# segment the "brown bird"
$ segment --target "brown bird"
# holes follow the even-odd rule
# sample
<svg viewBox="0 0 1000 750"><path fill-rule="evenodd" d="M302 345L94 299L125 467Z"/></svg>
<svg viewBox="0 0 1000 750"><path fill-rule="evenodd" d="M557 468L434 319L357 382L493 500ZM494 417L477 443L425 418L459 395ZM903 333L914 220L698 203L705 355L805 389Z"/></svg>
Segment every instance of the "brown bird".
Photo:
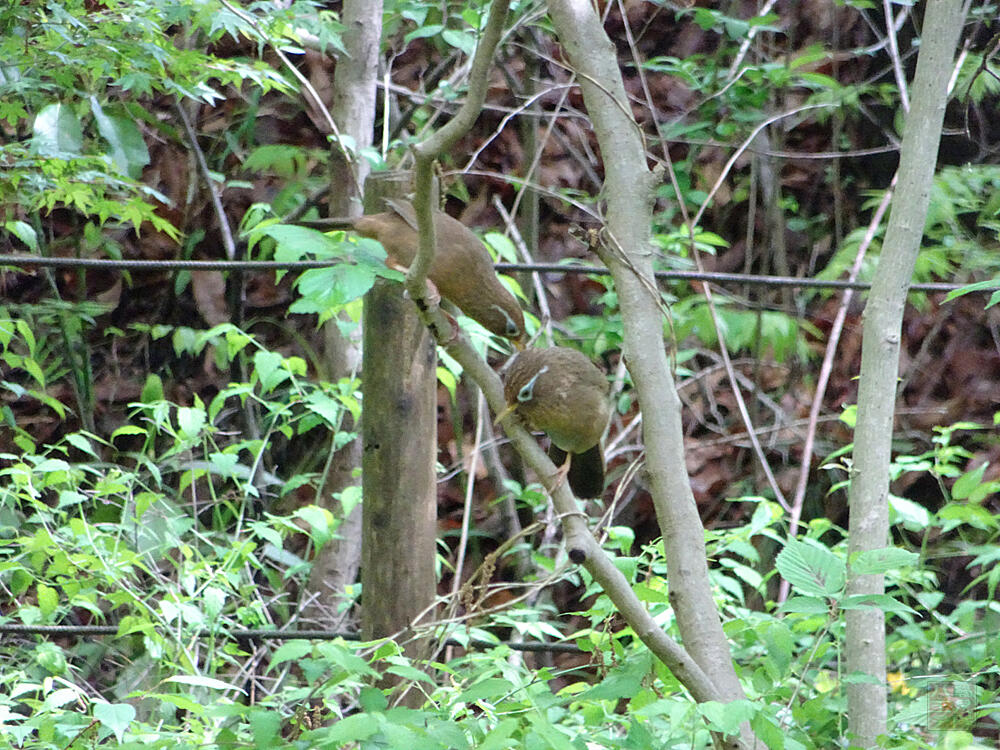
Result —
<svg viewBox="0 0 1000 750"><path fill-rule="evenodd" d="M434 211L434 220L437 249L428 276L443 297L495 334L516 341L524 337L523 311L512 293L501 283L494 270L492 261L480 239L462 223L442 211ZM354 229L363 236L380 241L389 256L389 262L408 268L416 256L419 242L415 209L407 200L386 200L388 211L358 218L353 223Z"/></svg>
<svg viewBox="0 0 1000 750"><path fill-rule="evenodd" d="M509 367L504 380L504 391L507 408L498 418L498 422L515 410L533 429L545 431L552 440L549 455L555 463L561 464L559 474L566 477L575 495L581 498L600 497L604 488L604 462L600 439L610 417L609 384L602 372L583 353L570 348L558 346L550 348L531 348L518 353Z"/></svg>

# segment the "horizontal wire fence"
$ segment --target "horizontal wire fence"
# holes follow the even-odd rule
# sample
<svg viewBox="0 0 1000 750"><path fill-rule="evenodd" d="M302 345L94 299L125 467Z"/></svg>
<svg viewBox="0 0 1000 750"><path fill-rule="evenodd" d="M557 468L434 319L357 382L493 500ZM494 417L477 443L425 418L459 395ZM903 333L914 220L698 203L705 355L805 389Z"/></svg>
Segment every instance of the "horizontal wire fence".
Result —
<svg viewBox="0 0 1000 750"><path fill-rule="evenodd" d="M0 255L0 268L11 267L26 269L37 267L94 270L123 270L141 272L191 270L213 271L259 271L320 269L343 264L343 260L274 261L182 260L145 260L48 257L24 255ZM714 272L671 270L655 272L656 278L667 281L700 281L723 284L803 288L869 290L870 282ZM596 266L536 263L496 263L495 268L500 271L575 274L602 276L611 275L608 269ZM926 293L949 292L965 288L963 284L931 282L911 284L908 291ZM996 291L991 288L976 290L982 293Z"/></svg>
<svg viewBox="0 0 1000 750"><path fill-rule="evenodd" d="M200 638L221 637L234 641L251 641L332 640L361 641L360 634L356 633L317 629L309 630L234 629L230 630L211 631L203 630L196 633ZM118 634L119 628L113 625L38 625L0 624L0 635L14 636L43 635L51 637L95 636L102 637L111 637ZM443 645L465 648L486 649L504 646L516 651L582 654L587 653L574 644L556 643L496 641L473 639L464 642L449 638ZM372 639L377 642L383 639ZM164 631L158 631L162 636Z"/></svg>

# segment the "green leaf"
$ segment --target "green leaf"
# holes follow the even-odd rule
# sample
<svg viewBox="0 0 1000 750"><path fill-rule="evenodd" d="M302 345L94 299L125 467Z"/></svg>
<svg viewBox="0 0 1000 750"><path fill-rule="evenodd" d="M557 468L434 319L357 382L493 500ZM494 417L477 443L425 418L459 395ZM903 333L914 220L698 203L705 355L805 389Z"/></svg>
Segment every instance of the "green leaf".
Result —
<svg viewBox="0 0 1000 750"><path fill-rule="evenodd" d="M380 724L375 717L369 714L355 714L335 722L332 726L324 728L321 735L323 747L339 747L348 742L355 742L369 738L380 729Z"/></svg>
<svg viewBox="0 0 1000 750"><path fill-rule="evenodd" d="M147 431L145 429L132 425L124 425L114 430L109 439L114 440L117 436L137 435L146 435Z"/></svg>
<svg viewBox="0 0 1000 750"><path fill-rule="evenodd" d="M36 587L36 593L38 605L42 613L47 619L50 618L57 608L59 599L58 592L53 588L40 582Z"/></svg>
<svg viewBox="0 0 1000 750"><path fill-rule="evenodd" d="M759 710L748 700L736 700L726 703L715 701L707 701L697 704L696 709L708 722L711 728L734 736L739 733L740 724L751 719Z"/></svg>
<svg viewBox="0 0 1000 750"><path fill-rule="evenodd" d="M767 657L774 661L780 676L785 676L791 663L794 649L794 639L791 631L782 621L772 620L765 623L762 636L767 648Z"/></svg>
<svg viewBox="0 0 1000 750"><path fill-rule="evenodd" d="M84 435L78 432L74 433L70 433L65 436L66 441L82 452L86 453L95 458L100 458L92 446L89 439Z"/></svg>
<svg viewBox="0 0 1000 750"><path fill-rule="evenodd" d="M928 527L931 522L931 514L927 509L912 500L894 495L889 493L890 523L904 525L908 530L919 531Z"/></svg>
<svg viewBox="0 0 1000 750"><path fill-rule="evenodd" d="M397 675L407 680L424 682L433 685L434 683L433 679L423 671L409 665L409 663L398 662L388 667L385 672Z"/></svg>
<svg viewBox="0 0 1000 750"><path fill-rule="evenodd" d="M439 34L444 30L444 26L440 24L432 24L420 27L410 32L404 37L404 41L408 42L415 39L432 37Z"/></svg>
<svg viewBox="0 0 1000 750"><path fill-rule="evenodd" d="M189 441L193 441L199 438L207 420L207 414L203 408L193 407L179 407L177 412L178 418L178 426L181 437Z"/></svg>
<svg viewBox="0 0 1000 750"><path fill-rule="evenodd" d="M959 289L951 291L946 295L945 300L947 302L964 295L975 292L996 289L1000 290L1000 279L993 279L966 285Z"/></svg>
<svg viewBox="0 0 1000 750"><path fill-rule="evenodd" d="M514 691L515 687L510 681L500 678L488 678L478 682L462 692L457 696L457 700L468 703L473 703L477 701L486 699L494 703L506 698L508 694Z"/></svg>
<svg viewBox="0 0 1000 750"><path fill-rule="evenodd" d="M93 704L93 717L105 726L113 731L119 743L121 743L125 732L136 716L136 710L128 703L119 703L115 704L101 702Z"/></svg>
<svg viewBox="0 0 1000 750"><path fill-rule="evenodd" d="M149 163L149 153L141 133L132 120L106 115L96 97L90 96L91 110L100 133L111 147L110 155L112 163L118 171L134 179L138 179L141 175L143 167Z"/></svg>
<svg viewBox="0 0 1000 750"><path fill-rule="evenodd" d="M992 530L998 528L998 518L985 508L975 504L957 503L950 503L938 511L937 516L940 521L944 521L943 528L945 532L965 524L984 531Z"/></svg>
<svg viewBox="0 0 1000 750"><path fill-rule="evenodd" d="M159 375L155 373L149 373L146 378L140 396L141 401L145 403L150 403L163 400L164 396L163 382Z"/></svg>
<svg viewBox="0 0 1000 750"><path fill-rule="evenodd" d="M475 52L476 44L476 38L473 33L451 29L445 29L441 34L442 40L450 46L459 49L470 57Z"/></svg>
<svg viewBox="0 0 1000 750"><path fill-rule="evenodd" d="M165 679L163 682L183 684L219 690L232 691L236 691L240 693L245 693L245 690L229 683L210 677L199 675L175 675Z"/></svg>
<svg viewBox="0 0 1000 750"><path fill-rule="evenodd" d="M284 359L280 353L261 350L255 353L253 358L254 362L255 372L260 381L264 393L268 393L290 377L290 373L281 367Z"/></svg>
<svg viewBox="0 0 1000 750"><path fill-rule="evenodd" d="M284 642L280 647L279 646L269 660L268 670L286 661L296 661L312 654L312 644L306 640L292 640Z"/></svg>
<svg viewBox="0 0 1000 750"><path fill-rule="evenodd" d="M952 488L952 495L953 499L958 500L968 499L972 493L982 482L984 474L989 465L989 462L985 462L978 467L965 473L956 480Z"/></svg>
<svg viewBox="0 0 1000 750"><path fill-rule="evenodd" d="M880 574L901 568L915 565L919 559L919 554L894 547L888 547L875 550L869 550L858 553L852 558L850 566L852 573L859 575Z"/></svg>
<svg viewBox="0 0 1000 750"><path fill-rule="evenodd" d="M362 296L372 287L376 274L370 266L359 266L346 263L326 268L307 270L299 276L295 283L302 298L291 305L289 311L297 313L324 313L329 315L347 303Z"/></svg>
<svg viewBox="0 0 1000 750"><path fill-rule="evenodd" d="M344 413L345 407L337 400L332 398L320 391L315 390L308 393L303 400L304 405L311 411L318 415L332 427L337 426L340 422L341 418Z"/></svg>
<svg viewBox="0 0 1000 750"><path fill-rule="evenodd" d="M279 710L270 710L254 707L250 712L248 719L254 741L254 747L263 748L273 747L277 745L276 740L284 720Z"/></svg>
<svg viewBox="0 0 1000 750"><path fill-rule="evenodd" d="M32 150L41 156L61 158L70 158L81 154L83 137L81 124L75 113L66 105L59 103L46 106L38 113L33 124L33 133L31 139Z"/></svg>
<svg viewBox="0 0 1000 750"><path fill-rule="evenodd" d="M19 220L12 220L4 223L4 228L23 243L33 252L37 253L39 248L36 233L33 227L26 222Z"/></svg>
<svg viewBox="0 0 1000 750"><path fill-rule="evenodd" d="M36 663L52 675L64 675L67 670L67 660L66 655L62 648L51 642L46 641L38 644L35 648L34 653L34 658ZM61 701L61 698L57 699L53 699L55 705L64 705L60 702L56 703L56 700ZM46 699L47 704L52 696Z"/></svg>
<svg viewBox="0 0 1000 750"><path fill-rule="evenodd" d="M824 615L829 613L829 607L824 600L816 597L810 597L798 596L796 597L791 597L779 608L781 612L788 613L797 613L811 615Z"/></svg>
<svg viewBox="0 0 1000 750"><path fill-rule="evenodd" d="M827 549L791 539L774 561L780 574L795 588L801 593L813 596L836 597L842 592L846 581L846 567L844 562Z"/></svg>
<svg viewBox="0 0 1000 750"><path fill-rule="evenodd" d="M311 255L319 259L343 257L351 247L349 243L334 240L329 236L315 229L295 225L273 224L263 227L260 233L274 239L277 245L274 256L276 260L284 262L302 260Z"/></svg>
<svg viewBox="0 0 1000 750"><path fill-rule="evenodd" d="M300 518L310 525L310 536L317 545L323 545L333 537L333 515L327 510L314 505L308 505L296 510L294 517Z"/></svg>
<svg viewBox="0 0 1000 750"><path fill-rule="evenodd" d="M872 594L868 595L854 595L846 597L839 602L840 609L856 609L875 608L880 609L885 612L907 612L913 614L917 614L915 610L891 596L882 594Z"/></svg>

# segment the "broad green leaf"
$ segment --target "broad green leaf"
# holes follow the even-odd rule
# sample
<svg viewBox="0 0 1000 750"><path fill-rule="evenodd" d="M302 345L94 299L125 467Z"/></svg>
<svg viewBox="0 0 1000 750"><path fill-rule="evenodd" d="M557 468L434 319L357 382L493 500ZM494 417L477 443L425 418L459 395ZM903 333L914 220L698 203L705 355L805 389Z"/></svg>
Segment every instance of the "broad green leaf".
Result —
<svg viewBox="0 0 1000 750"><path fill-rule="evenodd" d="M82 129L79 119L69 106L58 103L46 106L39 112L34 121L31 142L32 150L41 156L63 158L70 158L80 154L83 140Z"/></svg>
<svg viewBox="0 0 1000 750"><path fill-rule="evenodd" d="M322 739L320 747L341 747L348 742L355 742L369 738L379 730L380 726L376 718L369 714L364 713L352 715L342 719L323 729L317 740Z"/></svg>
<svg viewBox="0 0 1000 750"><path fill-rule="evenodd" d="M985 472L989 465L989 462L985 462L976 468L965 473L956 480L952 488L952 497L956 500L963 500L969 498L972 493L982 482Z"/></svg>
<svg viewBox="0 0 1000 750"><path fill-rule="evenodd" d="M726 703L715 701L707 701L697 704L697 710L708 721L710 726L715 730L734 735L739 733L740 724L751 719L757 712L757 708L748 700L736 700Z"/></svg>
<svg viewBox="0 0 1000 750"><path fill-rule="evenodd" d="M458 49L470 57L475 52L476 44L476 36L470 31L462 31L451 29L445 29L441 34L442 40L450 46Z"/></svg>
<svg viewBox="0 0 1000 750"><path fill-rule="evenodd" d="M852 572L859 575L879 574L905 567L909 567L915 565L919 559L919 554L894 547L887 547L880 549L863 551L854 556L850 565Z"/></svg>
<svg viewBox="0 0 1000 750"><path fill-rule="evenodd" d="M890 519L891 524L900 523L910 530L918 531L927 528L931 522L931 514L927 509L912 500L894 495L890 493L889 497Z"/></svg>
<svg viewBox="0 0 1000 750"><path fill-rule="evenodd" d="M95 458L99 458L98 455L92 446L89 439L84 435L78 432L70 433L65 436L66 441L82 452L86 453Z"/></svg>
<svg viewBox="0 0 1000 750"><path fill-rule="evenodd" d="M36 593L38 605L42 613L46 618L50 618L57 608L59 599L58 592L53 588L40 582L36 587Z"/></svg>
<svg viewBox="0 0 1000 750"><path fill-rule="evenodd" d="M795 540L790 540L776 558L775 564L779 572L794 588L805 595L830 597L840 595L846 582L846 567L844 562L827 549Z"/></svg>
<svg viewBox="0 0 1000 750"><path fill-rule="evenodd" d="M350 243L338 241L315 229L294 225L278 224L265 226L262 230L263 234L275 240L277 246L274 254L275 260L286 262L304 259L308 256L314 256L320 260L345 256L350 249Z"/></svg>
<svg viewBox="0 0 1000 750"><path fill-rule="evenodd" d="M318 415L332 427L338 425L344 412L345 408L338 400L332 398L320 391L314 390L307 394L303 401L306 408Z"/></svg>
<svg viewBox="0 0 1000 750"><path fill-rule="evenodd" d="M438 35L444 30L444 26L440 24L428 24L430 25L418 27L418 28L406 34L404 41L408 42L415 39L432 37Z"/></svg>
<svg viewBox="0 0 1000 750"><path fill-rule="evenodd" d="M119 743L121 743L125 732L136 716L136 710L128 703L119 703L115 704L100 702L93 705L93 714L94 718L113 731Z"/></svg>
<svg viewBox="0 0 1000 750"><path fill-rule="evenodd" d="M916 614L916 610L901 602L889 595L879 594L872 594L870 595L858 595L848 596L842 599L839 603L840 609L856 609L875 608L883 610L885 612L907 612L911 614Z"/></svg>
<svg viewBox="0 0 1000 750"><path fill-rule="evenodd" d="M141 392L140 399L145 403L163 400L164 396L163 382L160 376L155 373L149 373L146 378Z"/></svg>
<svg viewBox="0 0 1000 750"><path fill-rule="evenodd" d="M39 248L36 233L33 227L26 222L19 220L11 220L4 223L5 229L16 237L33 252L37 253Z"/></svg>
<svg viewBox="0 0 1000 750"><path fill-rule="evenodd" d="M111 148L110 155L112 163L118 171L134 179L141 177L142 170L149 162L149 153L141 133L132 120L106 114L96 97L90 96L91 110L101 136L106 140Z"/></svg>
<svg viewBox="0 0 1000 750"><path fill-rule="evenodd" d="M264 393L268 393L290 377L289 373L282 368L283 358L279 353L261 350L255 353L253 358L254 362L255 372L260 381Z"/></svg>
<svg viewBox="0 0 1000 750"><path fill-rule="evenodd" d="M470 703L482 700L495 703L505 698L515 689L515 685L506 679L498 678L487 678L476 683L460 693L457 697L459 701Z"/></svg>
<svg viewBox="0 0 1000 750"><path fill-rule="evenodd" d="M190 440L197 440L206 424L207 418L207 414L203 408L193 407L180 407L177 412L178 426L181 437Z"/></svg>
<svg viewBox="0 0 1000 750"><path fill-rule="evenodd" d="M275 650L274 654L269 658L268 670L286 661L296 661L312 653L312 644L306 640L291 640L285 642Z"/></svg>

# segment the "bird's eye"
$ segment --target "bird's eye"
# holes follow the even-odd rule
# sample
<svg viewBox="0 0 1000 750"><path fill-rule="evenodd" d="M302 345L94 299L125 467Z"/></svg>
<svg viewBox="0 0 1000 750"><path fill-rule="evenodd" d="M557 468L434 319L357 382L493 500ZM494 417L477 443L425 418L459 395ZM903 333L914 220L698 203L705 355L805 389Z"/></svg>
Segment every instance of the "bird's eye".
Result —
<svg viewBox="0 0 1000 750"><path fill-rule="evenodd" d="M548 371L548 366L546 365L539 369L532 377L519 391L517 395L517 400L521 403L529 402L533 397L533 389L537 380L544 372Z"/></svg>
<svg viewBox="0 0 1000 750"><path fill-rule="evenodd" d="M521 332L519 326L509 313L503 308L495 304L491 306L499 311L505 319L505 334L509 337L515 337L519 336Z"/></svg>

